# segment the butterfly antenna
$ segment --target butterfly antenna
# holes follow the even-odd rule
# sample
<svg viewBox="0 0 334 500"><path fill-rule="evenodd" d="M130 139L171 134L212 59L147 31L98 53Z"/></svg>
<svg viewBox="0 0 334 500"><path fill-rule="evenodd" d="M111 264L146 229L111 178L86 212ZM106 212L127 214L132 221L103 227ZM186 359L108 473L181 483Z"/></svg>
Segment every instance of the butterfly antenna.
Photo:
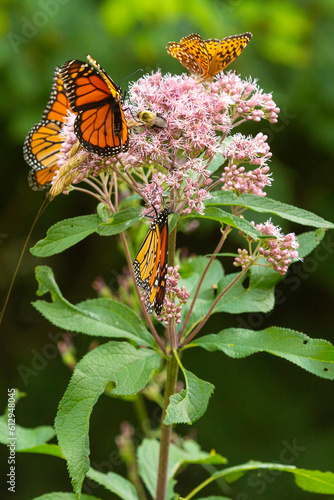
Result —
<svg viewBox="0 0 334 500"><path fill-rule="evenodd" d="M145 70L141 69L138 69L136 70L132 73L122 79L119 83L119 85L126 80L127 80L138 72L142 72Z"/></svg>
<svg viewBox="0 0 334 500"><path fill-rule="evenodd" d="M51 201L47 196L43 202L33 222L27 237L24 244L17 264L8 290L4 305L2 310L0 314L0 325L1 325L4 315L11 293L17 274L21 264L22 260L24 254L34 228L37 222L48 205Z"/></svg>

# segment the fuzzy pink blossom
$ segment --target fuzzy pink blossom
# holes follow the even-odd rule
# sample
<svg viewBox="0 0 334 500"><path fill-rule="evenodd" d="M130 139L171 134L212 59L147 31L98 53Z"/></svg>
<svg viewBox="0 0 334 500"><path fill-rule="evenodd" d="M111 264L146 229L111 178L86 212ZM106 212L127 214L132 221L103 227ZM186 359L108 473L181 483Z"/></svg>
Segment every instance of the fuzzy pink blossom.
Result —
<svg viewBox="0 0 334 500"><path fill-rule="evenodd" d="M251 262L252 258L246 249L240 249L239 247L238 251L238 255L234 260L233 265L237 267L237 266L241 266L243 269Z"/></svg>
<svg viewBox="0 0 334 500"><path fill-rule="evenodd" d="M270 219L264 224L259 224L255 225L255 228L264 235L270 236L271 235L275 236L275 239L268 239L264 240L262 245L259 250L260 255L266 258L271 267L282 275L286 274L288 267L292 260L298 260L298 254L297 249L299 248L299 244L296 240L295 234L291 233L284 235L279 227L272 224Z"/></svg>
<svg viewBox="0 0 334 500"><path fill-rule="evenodd" d="M161 204L163 197L164 190L163 189L161 180L157 174L153 174L152 178L150 183L146 185L142 190L143 196L147 199L149 204L154 207L158 211L160 210ZM147 212L144 209L144 216ZM151 211L148 208L148 212Z"/></svg>
<svg viewBox="0 0 334 500"><path fill-rule="evenodd" d="M246 171L244 166L240 166L238 169L236 165L232 165L231 167L226 166L220 180L223 184L221 189L225 191L236 191L238 194L249 193L259 196L266 196L266 194L263 190L265 186L270 186L272 181L270 177L268 166L258 168L251 171Z"/></svg>
<svg viewBox="0 0 334 500"><path fill-rule="evenodd" d="M72 184L76 184L80 182L85 178L89 176L97 177L105 167L106 161L95 154L89 153L83 148L78 154L79 157L87 155L80 166L75 169L79 174ZM72 148L77 142L77 138L74 132L74 123L77 116L69 110L67 116L64 121L62 129L62 134L64 137L64 141L62 142L60 152L58 156L59 158L57 164L60 168L68 161L70 152Z"/></svg>
<svg viewBox="0 0 334 500"><path fill-rule="evenodd" d="M256 165L263 166L272 156L269 145L266 141L267 140L267 136L259 132L254 138L250 136L246 137L239 133L236 133L232 138L230 142L226 144L222 152L224 157L233 161L233 163L241 163L246 162L252 165Z"/></svg>
<svg viewBox="0 0 334 500"><path fill-rule="evenodd" d="M232 122L242 119L245 120L261 121L261 119L266 119L272 123L276 123L280 110L273 101L271 93L267 94L257 85L257 80L243 80L236 74L232 71L220 74L211 85L210 89L222 96L228 107L229 114L232 118ZM230 97L230 102L227 101Z"/></svg>
<svg viewBox="0 0 334 500"><path fill-rule="evenodd" d="M224 167L224 171L220 180L223 184L221 189L227 191L236 191L238 194L249 193L259 196L267 196L263 190L266 186L270 186L272 182L271 175L268 173L270 169L266 164L272 155L270 148L267 142L267 136L261 133L257 134L254 138L250 136L246 137L238 133L234 135L229 143L225 145L223 152L224 157L228 160L228 165ZM246 171L245 166L237 166L242 163L248 163L251 165L259 165L253 170Z"/></svg>
<svg viewBox="0 0 334 500"><path fill-rule="evenodd" d="M141 172L140 177L144 182L143 197L157 208L162 194L170 195L176 200L174 210L184 214L194 210L202 214L204 210L204 200L210 197L210 187L213 182L211 178L210 163L221 151L229 161L229 168L241 162L257 166L257 169L248 175L241 171L235 172L231 187L228 183L223 189L236 189L242 192L249 192L263 196L263 187L271 184L265 163L271 155L265 136L259 134L253 139L244 137L239 134L230 137L232 129L244 121L266 119L274 123L279 111L270 94L265 94L258 86L255 80L243 80L233 72L217 75L212 83L205 86L199 83L192 77L185 74L174 76L157 71L141 78L129 86L129 100L123 107L126 118L131 119L134 112L147 109L163 117L168 122L166 127L135 126L129 129L129 147L128 151L107 159L100 159L95 155L90 155L78 169L80 173L75 182L79 182L89 175L96 176L109 165L136 178L137 169L145 169L145 178ZM73 139L69 123L63 152L68 151ZM224 175L231 181L230 171L225 171ZM146 187L152 181L152 187Z"/></svg>
<svg viewBox="0 0 334 500"><path fill-rule="evenodd" d="M208 188L212 184L211 173L208 167L215 155L222 150L222 141L240 121L240 118L255 119L252 113L256 110L257 120L261 113L261 118L269 119L268 114L274 110L279 111L269 94L263 94L255 82L245 81L231 71L225 75L218 75L210 85L206 86L197 83L193 77L184 74L180 76L162 75L159 71L150 75L146 75L131 85L129 92L129 102L139 109L150 109L166 118L168 127L161 129L134 128L130 132L130 144L129 151L114 158L115 163L119 158L124 169L134 169L143 165L160 169L160 187L165 186L175 193L177 199L182 200L182 213L188 213L194 210L202 214L204 209L203 201L211 196ZM240 133L234 144L234 153L240 143L242 160L261 167L271 155L264 135L258 134L252 143L249 137L242 141ZM271 185L265 170L256 170L252 179L247 178L247 186L243 186L243 192L251 192L263 196L262 188L266 185ZM241 102L247 102L247 106L240 111ZM161 168L168 170L166 174L161 174Z"/></svg>
<svg viewBox="0 0 334 500"><path fill-rule="evenodd" d="M279 227L273 225L270 219L265 223L256 225L252 220L251 224L261 233L266 236L273 236L273 238L269 238L262 241L262 245L258 250L259 255L267 259L269 266L282 275L286 274L288 267L292 260L298 260L298 254L297 250L299 246L294 233L291 233L284 235ZM238 255L234 260L233 265L245 268L252 259L253 258L246 249L238 249ZM250 242L255 241L247 237L245 238Z"/></svg>
<svg viewBox="0 0 334 500"><path fill-rule="evenodd" d="M170 322L172 318L175 318L176 323L181 323L181 315L182 305L187 303L190 294L183 285L181 288L178 285L179 279L181 278L179 272L179 266L174 267L169 267L167 271L166 288L166 294L163 309L161 315L157 319L162 322L167 326ZM175 299L177 299L178 303L175 303Z"/></svg>

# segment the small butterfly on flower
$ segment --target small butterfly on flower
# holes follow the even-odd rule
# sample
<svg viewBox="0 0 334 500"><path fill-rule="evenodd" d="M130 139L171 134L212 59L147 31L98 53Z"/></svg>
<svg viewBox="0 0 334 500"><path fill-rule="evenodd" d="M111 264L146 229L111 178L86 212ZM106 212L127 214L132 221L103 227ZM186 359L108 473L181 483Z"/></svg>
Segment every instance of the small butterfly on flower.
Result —
<svg viewBox="0 0 334 500"><path fill-rule="evenodd" d="M223 70L237 58L249 43L252 37L251 33L247 32L242 34L227 37L221 40L215 39L203 40L201 36L197 34L191 34L187 37L183 37L179 43L175 42L170 42L166 48L169 55L179 60L184 67L196 78L201 82L208 81L212 81L214 76Z"/></svg>

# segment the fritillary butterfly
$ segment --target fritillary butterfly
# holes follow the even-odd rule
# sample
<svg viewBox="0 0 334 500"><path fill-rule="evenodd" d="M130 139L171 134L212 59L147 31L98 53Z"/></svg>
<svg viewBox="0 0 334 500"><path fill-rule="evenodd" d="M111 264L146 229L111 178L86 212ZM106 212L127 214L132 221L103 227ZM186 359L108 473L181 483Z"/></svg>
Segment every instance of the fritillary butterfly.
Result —
<svg viewBox="0 0 334 500"><path fill-rule="evenodd" d="M167 49L168 54L178 59L185 68L193 75L202 82L208 80L212 80L215 75L224 69L237 58L248 44L252 37L251 33L247 32L242 34L227 37L221 40L215 39L203 40L199 34L192 34L181 39L180 43L174 42L169 42Z"/></svg>

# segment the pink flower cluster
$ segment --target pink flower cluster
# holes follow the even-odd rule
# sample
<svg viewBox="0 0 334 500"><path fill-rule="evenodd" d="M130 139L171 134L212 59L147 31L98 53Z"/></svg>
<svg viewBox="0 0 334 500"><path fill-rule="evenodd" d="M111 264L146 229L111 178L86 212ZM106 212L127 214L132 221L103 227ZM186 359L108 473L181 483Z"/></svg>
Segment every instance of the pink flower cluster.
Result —
<svg viewBox="0 0 334 500"><path fill-rule="evenodd" d="M287 272L288 267L292 260L298 259L298 254L297 250L299 246L294 233L290 233L286 235L283 235L279 227L272 224L270 220L263 224L258 224L254 227L264 235L272 235L276 238L265 240L259 250L259 254L264 256L273 269L283 275Z"/></svg>
<svg viewBox="0 0 334 500"><path fill-rule="evenodd" d="M61 149L59 154L59 158L57 163L60 169L68 160L70 151L74 145L78 140L74 132L74 124L76 116L73 112L67 111L67 117L64 121L62 129L62 134L65 138L61 145Z"/></svg>
<svg viewBox="0 0 334 500"><path fill-rule="evenodd" d="M219 152L229 161L222 177L223 189L234 190L264 196L263 188L271 183L268 168L265 163L271 156L265 135L259 134L254 138L237 135L231 136L231 130L244 121L266 119L273 123L277 122L277 115L279 111L270 94L265 94L258 86L255 80L243 80L233 72L217 75L212 83L205 86L199 83L192 77L185 74L174 76L169 74L163 75L160 71L144 76L130 86L129 93L129 101L123 106L126 117L130 119L135 108L140 111L147 109L167 119L167 126L163 128L146 126L140 124L129 129L129 151L105 160L101 159L96 155L91 154L79 168L80 174L74 182L79 182L89 175L96 176L110 164L136 179L139 171L140 182L144 181L143 196L158 208L158 200L160 193L167 193L175 202L174 210L180 213L188 213L194 210L201 214L204 210L204 200L210 197L211 179L210 163ZM76 141L73 131L74 115L71 115L64 129L65 140L59 165L63 164L72 144ZM239 166L240 162L258 166L253 172L245 172L244 167ZM155 186L151 188L146 187L151 181ZM142 188L138 182L137 187Z"/></svg>
<svg viewBox="0 0 334 500"><path fill-rule="evenodd" d="M258 255L266 258L269 265L271 267L282 275L286 274L288 267L292 260L297 260L299 244L296 239L295 234L291 233L284 235L279 227L272 224L270 219L265 223L256 225L252 221L252 225L261 233L266 236L273 236L273 238L269 238L263 241L258 250ZM253 258L251 257L246 249L238 249L238 257L236 257L233 263L234 266L240 266L244 269Z"/></svg>
<svg viewBox="0 0 334 500"><path fill-rule="evenodd" d="M160 211L161 205L163 198L164 191L159 180L158 174L153 174L150 183L145 185L146 186L142 189L142 193L145 199L149 202L150 208L143 210L144 215L151 211L151 205L154 206L157 211Z"/></svg>
<svg viewBox="0 0 334 500"><path fill-rule="evenodd" d="M234 260L233 264L235 267L240 266L243 268L241 269L245 269L248 264L252 261L252 257L251 257L246 249L240 249L239 247L238 251L238 255Z"/></svg>
<svg viewBox="0 0 334 500"><path fill-rule="evenodd" d="M78 154L79 156L83 156L87 155L80 166L76 168L78 175L72 184L77 184L85 178L89 176L97 177L103 169L105 170L107 163L111 164L110 160L104 160L97 155L92 153L88 153L84 148ZM72 148L77 142L78 140L74 132L74 124L76 117L76 115L68 110L68 115L63 124L62 131L62 136L63 134L66 140L62 142L58 162L57 162L59 169L68 161L70 152Z"/></svg>
<svg viewBox="0 0 334 500"><path fill-rule="evenodd" d="M223 156L228 159L237 164L246 162L252 165L256 165L263 166L272 156L269 145L266 141L268 137L262 133L258 133L254 138L250 136L246 137L239 133L232 136L232 138L230 142L225 145L223 152Z"/></svg>
<svg viewBox="0 0 334 500"><path fill-rule="evenodd" d="M180 289L178 282L180 278L179 270L179 266L174 267L169 267L167 271L166 290L166 294L163 309L161 315L157 319L162 322L167 326L170 322L172 318L175 318L177 324L181 323L181 316L182 304L186 304L190 294L183 285ZM175 305L175 299L178 299L178 303Z"/></svg>
<svg viewBox="0 0 334 500"><path fill-rule="evenodd" d="M263 164L271 155L265 136L258 134L255 139L245 138L238 133L231 147L223 146L224 141L233 128L243 121L251 119L257 121L263 118L276 123L279 110L269 94L264 94L254 82L244 81L232 72L218 75L212 83L206 87L197 83L194 78L185 74L179 76L163 75L158 72L145 76L133 83L129 91L130 103L140 109L149 109L166 118L168 127L161 129L134 128L130 132L130 146L129 151L118 156L114 161L121 160L122 167L126 169L135 169L144 165L159 170L159 184L173 193L179 204L174 209L183 213L188 213L194 210L202 214L204 209L203 201L210 196L211 173L208 166L218 152L226 153L226 158L234 156L235 163L248 162L261 167L252 174L241 174L247 182L242 181L242 192L250 192L263 196L263 187L270 184L267 168ZM235 158L238 145L242 148L240 158ZM167 170L161 171L161 167Z"/></svg>
<svg viewBox="0 0 334 500"><path fill-rule="evenodd" d="M253 138L236 133L225 147L223 153L224 157L228 160L228 165L225 167L220 180L223 184L221 189L227 191L235 191L239 194L248 193L254 194L258 196L267 196L263 190L266 186L270 186L272 182L271 174L268 174L270 168L265 164L272 156L267 140L267 136L260 133ZM244 166L237 166L241 163L248 163L252 165L259 165L259 167L247 172Z"/></svg>
<svg viewBox="0 0 334 500"><path fill-rule="evenodd" d="M226 101L230 98L229 108L232 121L243 119L248 121L251 120L258 122L262 119L266 119L272 123L276 123L280 110L273 101L271 93L267 94L262 91L257 84L257 80L243 80L232 71L230 71L225 74L219 74L217 78L211 85L211 91L219 94L225 96Z"/></svg>
<svg viewBox="0 0 334 500"><path fill-rule="evenodd" d="M225 191L236 191L238 194L249 193L259 196L267 196L263 189L266 185L271 186L271 179L268 174L269 168L268 166L258 168L252 171L246 171L244 166L237 168L236 164L229 167L225 167L220 181L224 184L221 189Z"/></svg>

